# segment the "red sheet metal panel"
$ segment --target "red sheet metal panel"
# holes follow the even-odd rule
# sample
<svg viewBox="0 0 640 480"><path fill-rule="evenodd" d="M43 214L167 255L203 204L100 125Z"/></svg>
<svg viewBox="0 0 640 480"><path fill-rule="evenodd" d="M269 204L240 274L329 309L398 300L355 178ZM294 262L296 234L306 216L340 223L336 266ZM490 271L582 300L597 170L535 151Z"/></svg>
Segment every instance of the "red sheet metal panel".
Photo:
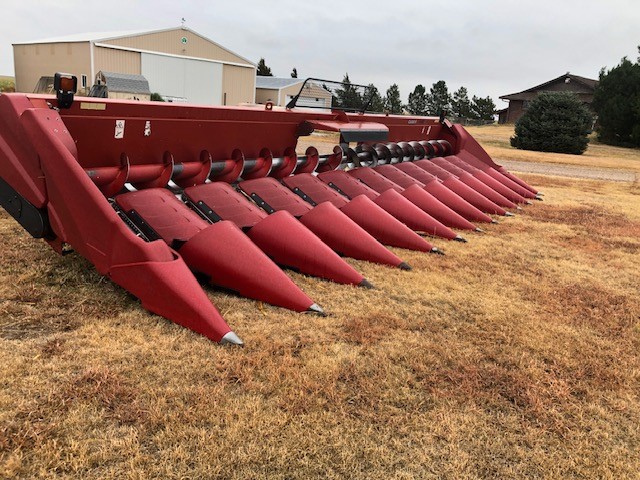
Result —
<svg viewBox="0 0 640 480"><path fill-rule="evenodd" d="M330 202L325 202L313 207L283 185L271 178L264 178L241 182L239 186L260 204L261 200L267 207L274 210L286 210L293 214L298 212L300 221L318 236L325 243L338 253L353 258L394 266L404 266L403 261L389 251L363 229L350 219Z"/></svg>
<svg viewBox="0 0 640 480"><path fill-rule="evenodd" d="M183 195L198 208L206 208L211 209L211 213L218 216L222 219L231 221L241 228L246 229L254 226L267 216L268 214L251 202L227 183L219 182L215 182L187 188L184 190Z"/></svg>
<svg viewBox="0 0 640 480"><path fill-rule="evenodd" d="M254 204L228 184L215 182L189 188L184 191L185 197L199 208L208 208L222 219L232 221L245 230L252 241L278 264L311 275L341 283L358 285L364 282L364 277L355 270L287 211L276 212L269 215ZM198 203L204 201L204 206Z"/></svg>
<svg viewBox="0 0 640 480"><path fill-rule="evenodd" d="M310 174L301 174L284 179L283 183L291 189L298 189L298 195L304 195L316 202L328 201L337 207L350 218L380 242L385 245L421 251L431 251L433 246L427 242L364 195L360 195L349 201L318 178Z"/></svg>
<svg viewBox="0 0 640 480"><path fill-rule="evenodd" d="M239 187L257 203L261 207L269 212L269 208L275 211L286 210L295 217L299 217L310 211L313 207L273 178L260 178L240 182Z"/></svg>
<svg viewBox="0 0 640 480"><path fill-rule="evenodd" d="M349 203L348 199L310 173L304 173L288 177L283 179L283 183L290 189L296 193L296 190L305 195L312 201L317 204L327 201L330 202L338 208L342 208Z"/></svg>
<svg viewBox="0 0 640 480"><path fill-rule="evenodd" d="M65 130L60 128L62 121L56 112L46 109L26 110L22 115L28 139L38 153L45 176L49 204L48 209L54 229L62 241L69 243L82 255L95 265L99 272L107 275L114 281L140 299L145 308L218 342L235 336L201 288L179 255L161 242L145 242L134 234L121 220L67 148L69 142L74 143Z"/></svg>
<svg viewBox="0 0 640 480"><path fill-rule="evenodd" d="M424 189L443 203L466 219L472 222L492 223L492 219L487 215L442 184L438 178L410 162L404 162L395 165L398 169L421 181L425 185Z"/></svg>
<svg viewBox="0 0 640 480"><path fill-rule="evenodd" d="M212 284L234 291L245 297L252 298L296 311L306 311L315 303L305 294L234 224L228 221L221 221L212 225L204 220L166 189L147 189L116 196L116 203L133 219L132 212L148 226L161 236L164 241L178 249L187 264L193 269L206 275Z"/></svg>
<svg viewBox="0 0 640 480"><path fill-rule="evenodd" d="M333 188L337 188L349 198L354 198L360 195L364 195L373 200L379 196L377 192L342 170L333 170L318 174L318 178L319 178Z"/></svg>

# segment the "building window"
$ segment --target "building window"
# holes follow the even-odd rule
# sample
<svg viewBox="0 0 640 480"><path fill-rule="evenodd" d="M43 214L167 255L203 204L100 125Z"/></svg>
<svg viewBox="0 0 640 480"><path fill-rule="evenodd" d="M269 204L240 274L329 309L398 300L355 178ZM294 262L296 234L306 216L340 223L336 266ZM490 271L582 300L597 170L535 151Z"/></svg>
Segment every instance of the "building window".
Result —
<svg viewBox="0 0 640 480"><path fill-rule="evenodd" d="M87 75L83 74L81 76L81 87L83 88L87 88Z"/></svg>

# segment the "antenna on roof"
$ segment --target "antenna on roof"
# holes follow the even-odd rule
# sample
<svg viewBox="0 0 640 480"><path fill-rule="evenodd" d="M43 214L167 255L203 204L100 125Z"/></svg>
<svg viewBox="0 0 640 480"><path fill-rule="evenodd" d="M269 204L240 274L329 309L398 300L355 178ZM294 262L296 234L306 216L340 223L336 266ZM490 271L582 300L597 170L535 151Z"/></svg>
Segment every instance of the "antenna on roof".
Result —
<svg viewBox="0 0 640 480"><path fill-rule="evenodd" d="M183 29L185 26L186 21L184 17L182 17L181 20L181 25Z"/></svg>

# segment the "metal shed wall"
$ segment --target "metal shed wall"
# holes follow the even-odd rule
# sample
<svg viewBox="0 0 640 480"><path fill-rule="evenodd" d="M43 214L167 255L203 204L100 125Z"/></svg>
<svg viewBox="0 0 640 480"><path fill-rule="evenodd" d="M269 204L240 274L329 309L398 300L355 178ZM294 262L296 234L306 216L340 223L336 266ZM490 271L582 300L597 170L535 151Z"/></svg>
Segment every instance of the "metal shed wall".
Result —
<svg viewBox="0 0 640 480"><path fill-rule="evenodd" d="M222 72L223 79L222 90L222 104L227 105L237 105L240 103L250 103L254 102L256 90L255 89L255 74L256 70L254 68L240 67L232 65L224 64Z"/></svg>
<svg viewBox="0 0 640 480"><path fill-rule="evenodd" d="M256 91L255 103L260 104L266 104L267 101L270 101L277 105L278 103L278 90L272 89L257 88Z"/></svg>
<svg viewBox="0 0 640 480"><path fill-rule="evenodd" d="M94 46L94 64L97 72L101 70L104 71L131 74L141 74L141 54L137 52Z"/></svg>
<svg viewBox="0 0 640 480"><path fill-rule="evenodd" d="M29 93L33 92L41 76L46 75L51 76L58 71L77 75L79 88L81 84L81 76L86 74L89 88L93 81L91 70L89 42L69 42L67 43L20 44L14 46L14 61L16 84L16 91Z"/></svg>
<svg viewBox="0 0 640 480"><path fill-rule="evenodd" d="M141 73L149 82L150 90L170 97L186 98L189 103L220 105L222 101L222 64L190 59L146 53L141 53Z"/></svg>

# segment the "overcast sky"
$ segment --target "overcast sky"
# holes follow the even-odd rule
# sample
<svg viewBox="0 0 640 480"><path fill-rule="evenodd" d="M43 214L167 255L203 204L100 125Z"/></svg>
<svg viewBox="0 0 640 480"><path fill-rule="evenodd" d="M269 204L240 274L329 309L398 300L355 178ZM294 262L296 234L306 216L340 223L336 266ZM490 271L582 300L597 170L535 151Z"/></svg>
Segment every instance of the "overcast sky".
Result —
<svg viewBox="0 0 640 480"><path fill-rule="evenodd" d="M262 1L258 0L208 1L168 0L20 0L1 2L2 24L0 28L0 75L13 75L12 43L75 33L146 29L153 30L178 26L183 16L186 20L186 26L254 62L263 56L276 76L288 76L295 65L300 77L312 76L340 80L347 71L353 83L373 83L384 93L392 83L398 83L404 102L417 83L430 87L435 81L445 80L451 92L462 85L467 87L470 95L491 96L499 109L507 105L497 97L525 89L569 72L596 79L601 68L615 66L624 55L634 60L638 57L637 46L640 42L640 0L522 0L468 0L446 1L418 0L326 0L310 2L299 0Z"/></svg>

